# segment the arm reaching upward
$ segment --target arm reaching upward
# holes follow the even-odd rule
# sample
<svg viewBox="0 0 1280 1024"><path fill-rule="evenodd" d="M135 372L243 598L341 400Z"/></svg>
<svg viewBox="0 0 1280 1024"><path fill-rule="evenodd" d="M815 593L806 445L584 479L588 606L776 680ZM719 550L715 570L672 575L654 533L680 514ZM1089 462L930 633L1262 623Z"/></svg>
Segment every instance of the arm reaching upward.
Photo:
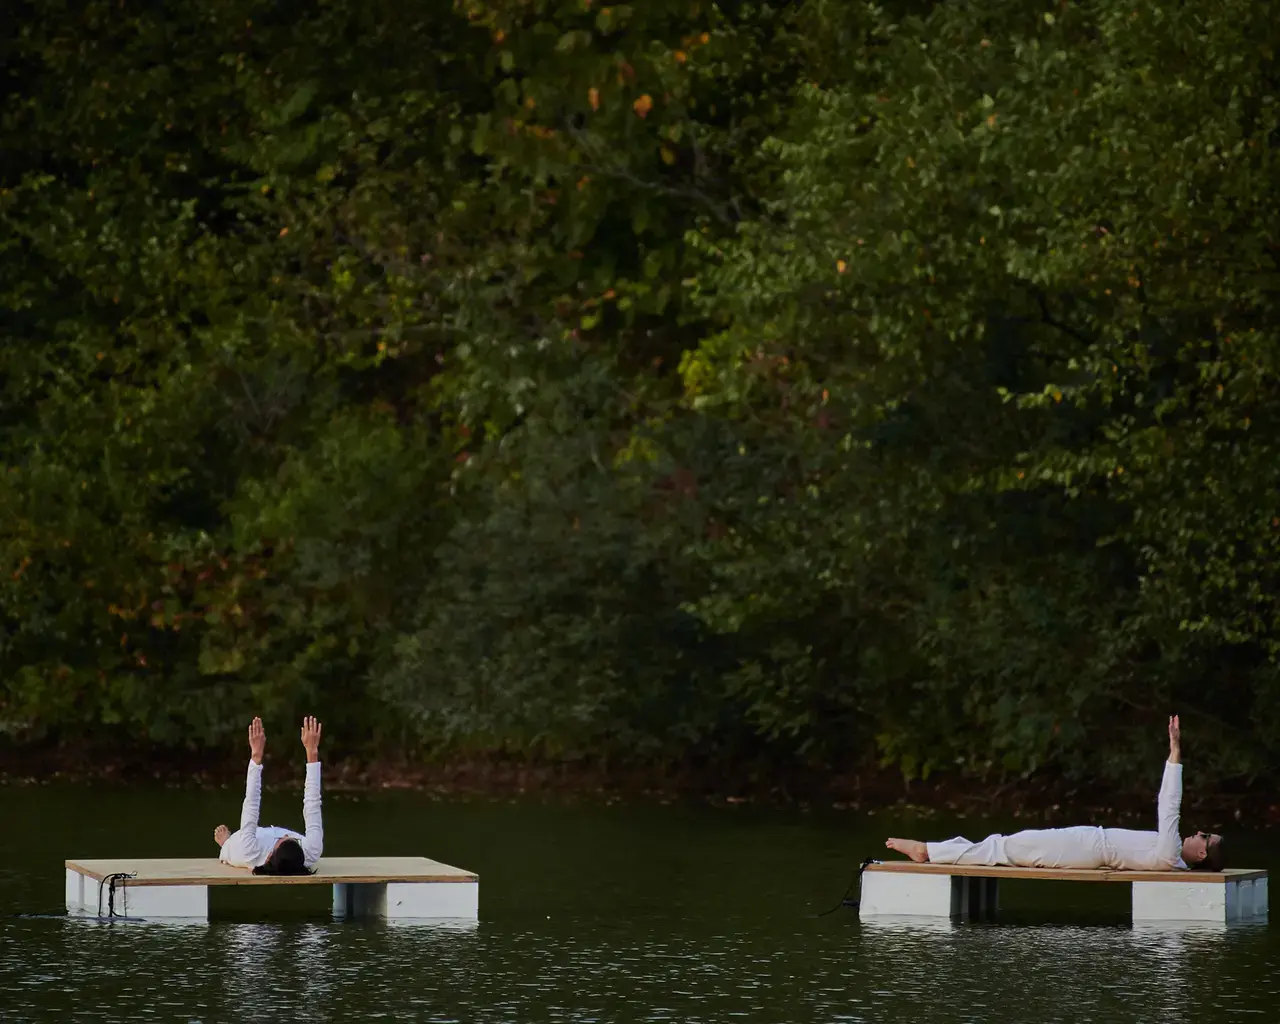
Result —
<svg viewBox="0 0 1280 1024"><path fill-rule="evenodd" d="M257 828L260 807L262 776L262 764L250 761L247 772L245 796L242 806L240 825L241 831L251 831Z"/></svg>
<svg viewBox="0 0 1280 1024"><path fill-rule="evenodd" d="M262 759L265 748L265 732L260 718L255 717L249 727L248 733L251 757L247 772L245 796L243 800L239 834L242 854L251 864L258 854L257 828L260 810L262 775Z"/></svg>
<svg viewBox="0 0 1280 1024"><path fill-rule="evenodd" d="M323 851L323 830L321 806L321 768L318 751L323 726L311 715L302 722L301 739L307 756L306 773L303 801L303 814L305 833L302 843L305 864L311 868L320 858Z"/></svg>
<svg viewBox="0 0 1280 1024"><path fill-rule="evenodd" d="M1177 716L1170 716L1169 723L1170 753L1164 771L1162 783L1158 798L1158 823L1157 856L1171 867L1177 865L1181 857L1182 843L1180 832L1180 807L1182 792L1182 766L1180 758L1180 724Z"/></svg>

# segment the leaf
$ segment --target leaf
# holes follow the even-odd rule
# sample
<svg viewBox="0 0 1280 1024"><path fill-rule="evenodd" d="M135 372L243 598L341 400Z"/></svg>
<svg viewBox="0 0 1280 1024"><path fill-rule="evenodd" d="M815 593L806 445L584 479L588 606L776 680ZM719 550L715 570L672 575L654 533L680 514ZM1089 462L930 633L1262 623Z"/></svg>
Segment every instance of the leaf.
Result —
<svg viewBox="0 0 1280 1024"><path fill-rule="evenodd" d="M304 82L296 88L280 109L278 119L280 123L287 124L293 121L303 114L310 105L317 91L316 86L313 82Z"/></svg>

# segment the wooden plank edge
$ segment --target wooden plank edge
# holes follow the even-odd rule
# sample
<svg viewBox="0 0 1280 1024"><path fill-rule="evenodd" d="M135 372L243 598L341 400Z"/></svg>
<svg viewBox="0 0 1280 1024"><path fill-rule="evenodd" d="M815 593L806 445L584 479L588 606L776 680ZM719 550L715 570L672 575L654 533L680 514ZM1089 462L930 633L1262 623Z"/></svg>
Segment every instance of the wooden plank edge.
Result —
<svg viewBox="0 0 1280 1024"><path fill-rule="evenodd" d="M400 874L369 876L315 875L280 876L276 875L254 875L247 869L238 869L246 872L243 876L206 876L198 875L157 878L122 878L122 884L137 886L222 885L317 884L337 884L341 883L360 884L426 882L466 883L479 881L478 875L473 873L446 875L408 875ZM65 860L64 867L101 882L111 873L88 868L73 860Z"/></svg>
<svg viewBox="0 0 1280 1024"><path fill-rule="evenodd" d="M1115 882L1152 881L1157 882L1209 882L1246 881L1268 877L1267 869L1252 869L1230 868L1220 872L1214 872L1171 869L1166 871L1128 871L1112 869L1046 868L1010 866L955 865L890 861L869 864L865 870L870 871L975 877L1014 878L1040 880Z"/></svg>
<svg viewBox="0 0 1280 1024"><path fill-rule="evenodd" d="M212 877L123 879L122 884L131 887L179 886L183 885L228 886L310 885L408 883L478 883L478 876L381 876L373 877L317 875L311 876L258 876L250 873L243 877Z"/></svg>

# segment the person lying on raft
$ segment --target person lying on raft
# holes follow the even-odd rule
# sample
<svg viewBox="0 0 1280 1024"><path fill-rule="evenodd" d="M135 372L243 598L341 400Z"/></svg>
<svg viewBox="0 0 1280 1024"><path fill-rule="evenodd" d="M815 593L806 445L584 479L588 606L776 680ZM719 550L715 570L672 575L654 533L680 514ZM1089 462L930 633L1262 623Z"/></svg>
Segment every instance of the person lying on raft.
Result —
<svg viewBox="0 0 1280 1024"><path fill-rule="evenodd" d="M1179 833L1182 774L1179 719L1175 715L1169 719L1170 750L1158 799L1158 831L1146 831L1085 826L1022 831L1009 835L994 834L975 844L960 836L940 843L889 837L885 845L920 863L1031 867L1162 871L1167 870L1221 870L1223 865L1222 836L1200 832L1182 839Z"/></svg>
<svg viewBox="0 0 1280 1024"><path fill-rule="evenodd" d="M231 866L250 868L258 875L307 875L321 857L323 847L323 831L321 809L321 766L318 754L322 725L309 715L302 721L301 740L307 759L303 803L304 834L276 826L260 827L258 823L262 781L262 760L265 748L265 732L260 718L255 717L249 727L248 736L251 755L239 830L231 834L226 825L219 825L214 832L215 841L221 849L219 860Z"/></svg>

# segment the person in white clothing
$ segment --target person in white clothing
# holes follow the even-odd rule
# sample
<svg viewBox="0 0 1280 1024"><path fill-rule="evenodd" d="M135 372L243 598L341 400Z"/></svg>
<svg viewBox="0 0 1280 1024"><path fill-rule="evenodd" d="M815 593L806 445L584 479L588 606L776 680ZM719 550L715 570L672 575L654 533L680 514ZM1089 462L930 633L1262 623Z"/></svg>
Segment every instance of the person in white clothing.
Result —
<svg viewBox="0 0 1280 1024"><path fill-rule="evenodd" d="M256 874L293 875L308 874L321 857L323 849L323 830L321 808L321 767L318 751L323 725L309 715L302 721L301 740L307 759L303 803L304 834L276 826L258 826L262 779L262 763L266 739L261 719L255 717L249 727L248 734L251 757L247 773L246 788L239 829L233 833L223 824L214 830L214 840L220 848L219 860L232 866L249 868Z"/></svg>
<svg viewBox="0 0 1280 1024"><path fill-rule="evenodd" d="M889 837L885 845L919 863L1023 866L1053 868L1108 868L1120 870L1222 870L1222 836L1200 832L1182 839L1179 830L1182 777L1180 750L1180 724L1177 715L1169 719L1170 750L1158 799L1158 828L1156 832L1088 826L1022 831L1008 835L994 834L975 844L960 836L940 843Z"/></svg>

